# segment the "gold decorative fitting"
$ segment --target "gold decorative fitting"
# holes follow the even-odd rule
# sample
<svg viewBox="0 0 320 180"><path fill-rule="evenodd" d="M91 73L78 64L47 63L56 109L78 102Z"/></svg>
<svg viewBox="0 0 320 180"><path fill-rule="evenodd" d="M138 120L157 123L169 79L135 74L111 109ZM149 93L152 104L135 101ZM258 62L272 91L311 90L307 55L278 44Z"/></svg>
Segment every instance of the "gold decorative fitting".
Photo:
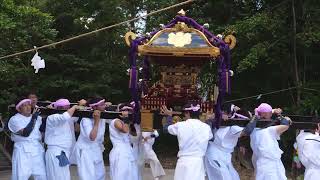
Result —
<svg viewBox="0 0 320 180"><path fill-rule="evenodd" d="M182 8L178 13L178 15L183 16L187 15L186 14L186 13Z"/></svg>
<svg viewBox="0 0 320 180"><path fill-rule="evenodd" d="M173 116L172 120L174 125L176 123L183 121L181 120L183 119L178 116Z"/></svg>
<svg viewBox="0 0 320 180"><path fill-rule="evenodd" d="M228 44L230 49L233 49L234 48L236 44L236 40L235 36L231 35L227 35L224 39L224 41Z"/></svg>
<svg viewBox="0 0 320 180"><path fill-rule="evenodd" d="M125 41L128 47L129 46L130 47L131 46L131 42L135 39L136 39L136 34L130 31L126 33L125 36Z"/></svg>
<svg viewBox="0 0 320 180"><path fill-rule="evenodd" d="M172 29L174 31L180 31L187 32L191 32L191 28L187 27L189 26L183 22L179 22L176 24L175 25Z"/></svg>
<svg viewBox="0 0 320 180"><path fill-rule="evenodd" d="M153 130L153 113L152 113L148 110L142 110L141 113L141 130L145 132L152 132Z"/></svg>

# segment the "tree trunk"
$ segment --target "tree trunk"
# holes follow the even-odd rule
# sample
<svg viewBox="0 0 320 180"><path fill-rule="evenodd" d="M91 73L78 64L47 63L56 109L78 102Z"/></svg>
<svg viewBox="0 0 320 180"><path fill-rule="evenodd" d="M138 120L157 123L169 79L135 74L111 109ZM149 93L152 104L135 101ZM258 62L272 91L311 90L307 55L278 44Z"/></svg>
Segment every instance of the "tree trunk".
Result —
<svg viewBox="0 0 320 180"><path fill-rule="evenodd" d="M305 85L306 83L306 79L307 63L307 56L306 47L303 47L303 64L304 62L303 69L303 75L302 84ZM300 2L302 10L302 16L301 14L303 22L301 27L302 27L301 31L304 32L306 24L305 25L306 17L306 9L305 5L304 0L300 0Z"/></svg>
<svg viewBox="0 0 320 180"><path fill-rule="evenodd" d="M292 26L293 33L292 38L293 46L292 44L293 49L293 53L292 55L294 63L294 69L295 83L297 87L298 85L297 92L297 97L296 102L297 106L299 106L301 102L301 92L300 85L301 85L299 77L298 62L297 57L296 40L296 31L297 33L296 24L296 19L295 6L295 2L296 1L292 0L292 12L293 28Z"/></svg>

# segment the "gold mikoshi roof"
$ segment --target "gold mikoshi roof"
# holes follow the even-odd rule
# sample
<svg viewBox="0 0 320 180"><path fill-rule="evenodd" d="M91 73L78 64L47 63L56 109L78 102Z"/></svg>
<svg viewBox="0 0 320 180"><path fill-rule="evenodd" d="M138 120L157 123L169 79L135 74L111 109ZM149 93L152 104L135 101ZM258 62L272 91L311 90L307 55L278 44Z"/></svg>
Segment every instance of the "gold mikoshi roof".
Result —
<svg viewBox="0 0 320 180"><path fill-rule="evenodd" d="M162 30L157 33L146 43L138 46L138 52L140 55L161 56L189 57L216 57L220 55L220 51L219 48L213 46L202 32L198 30L193 28L189 28L185 23L179 22L172 28L167 28Z"/></svg>
<svg viewBox="0 0 320 180"><path fill-rule="evenodd" d="M202 32L198 30L193 28L189 28L185 23L179 22L172 28L166 28L158 32L148 41L143 44L138 46L138 55L159 56L186 57L216 57L220 55L220 51L218 47L213 46ZM127 39L131 38L135 38L133 33L129 31Z"/></svg>
<svg viewBox="0 0 320 180"><path fill-rule="evenodd" d="M220 55L220 51L218 47L213 46L204 34L204 33L194 28L187 27L189 26L183 22L178 22L175 26L171 28L167 28L163 29L158 32L149 40L138 46L138 55L143 55L159 57L163 56L170 57L206 58L210 58L209 59L218 57ZM228 44L230 49L234 48L236 44L236 38L231 34L224 37L224 42ZM131 41L135 39L136 35L132 32L127 32L125 36L126 45L131 46Z"/></svg>

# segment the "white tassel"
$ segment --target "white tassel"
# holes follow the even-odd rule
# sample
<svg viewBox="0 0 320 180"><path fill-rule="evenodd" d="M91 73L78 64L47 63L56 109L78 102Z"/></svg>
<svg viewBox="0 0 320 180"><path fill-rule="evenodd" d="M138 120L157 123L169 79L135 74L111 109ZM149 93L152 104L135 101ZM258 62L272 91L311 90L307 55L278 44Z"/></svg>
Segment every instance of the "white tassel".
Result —
<svg viewBox="0 0 320 180"><path fill-rule="evenodd" d="M31 60L31 66L33 66L35 70L35 73L38 73L39 69L44 69L45 67L45 60L41 58L38 54L37 50L36 52L32 59ZM35 45L34 47L36 48Z"/></svg>

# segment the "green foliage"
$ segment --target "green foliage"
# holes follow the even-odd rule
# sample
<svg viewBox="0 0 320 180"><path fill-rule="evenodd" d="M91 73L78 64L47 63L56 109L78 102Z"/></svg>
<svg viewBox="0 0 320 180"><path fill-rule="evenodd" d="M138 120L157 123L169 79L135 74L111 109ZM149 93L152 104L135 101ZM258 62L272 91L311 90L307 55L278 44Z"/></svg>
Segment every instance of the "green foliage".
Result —
<svg viewBox="0 0 320 180"><path fill-rule="evenodd" d="M51 25L53 21L53 17L51 15L42 12L36 8L28 6L24 1L18 2L20 3L10 0L1 0L0 5L0 34L1 32L0 41L0 57L14 52L32 48L32 45L40 45L52 42L56 34L56 30L51 28ZM24 55L11 58L0 61L0 89L1 87L0 96L0 107L2 111L6 110L6 106L11 103L27 89L31 87L28 84L24 82L27 77L31 79L32 70L30 67L31 61L24 61L27 59L31 59L31 55Z"/></svg>
<svg viewBox="0 0 320 180"><path fill-rule="evenodd" d="M316 111L319 113L320 113L320 98L319 94L320 92L319 92L315 94L310 94L306 95L306 97L302 103L301 106L301 110L300 108L301 113L307 114L311 114L314 115Z"/></svg>

